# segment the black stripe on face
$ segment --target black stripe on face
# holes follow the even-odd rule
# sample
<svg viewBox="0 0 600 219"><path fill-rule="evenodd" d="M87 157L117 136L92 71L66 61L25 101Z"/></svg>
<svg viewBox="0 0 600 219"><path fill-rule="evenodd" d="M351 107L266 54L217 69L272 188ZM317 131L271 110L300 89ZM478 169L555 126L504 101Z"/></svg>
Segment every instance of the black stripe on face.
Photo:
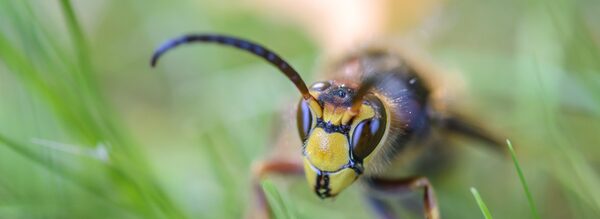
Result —
<svg viewBox="0 0 600 219"><path fill-rule="evenodd" d="M328 174L318 174L316 178L315 188L315 193L322 199L326 198L331 197L331 193L330 195L331 190L329 186L330 183L329 180L330 179Z"/></svg>
<svg viewBox="0 0 600 219"><path fill-rule="evenodd" d="M333 133L335 132L340 133L346 135L348 135L350 130L351 130L351 126L349 125L334 125L329 122L325 122L322 118L317 118L317 122L316 127L322 128L326 133Z"/></svg>

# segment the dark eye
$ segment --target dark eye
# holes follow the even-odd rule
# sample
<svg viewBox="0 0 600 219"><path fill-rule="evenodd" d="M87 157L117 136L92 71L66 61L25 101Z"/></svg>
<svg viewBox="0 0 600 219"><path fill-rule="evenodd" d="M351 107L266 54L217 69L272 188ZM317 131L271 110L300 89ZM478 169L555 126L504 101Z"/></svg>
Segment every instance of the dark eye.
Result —
<svg viewBox="0 0 600 219"><path fill-rule="evenodd" d="M312 114L307 102L303 100L301 100L298 106L297 115L297 125L300 137L301 137L302 141L306 140L307 137L312 125Z"/></svg>
<svg viewBox="0 0 600 219"><path fill-rule="evenodd" d="M372 153L380 142L385 130L386 123L385 112L380 113L381 116L376 116L370 119L367 119L361 122L356 126L352 135L353 156L358 160L362 160ZM382 111L383 108L374 107L374 109Z"/></svg>

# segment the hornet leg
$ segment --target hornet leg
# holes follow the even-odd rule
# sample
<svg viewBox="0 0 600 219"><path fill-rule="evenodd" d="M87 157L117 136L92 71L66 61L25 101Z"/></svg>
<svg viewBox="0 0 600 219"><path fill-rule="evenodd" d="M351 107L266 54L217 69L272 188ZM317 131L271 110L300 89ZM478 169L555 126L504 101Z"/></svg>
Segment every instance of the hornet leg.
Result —
<svg viewBox="0 0 600 219"><path fill-rule="evenodd" d="M423 199L424 203L424 214L426 219L439 219L440 217L435 194L432 186L426 177L410 177L412 178L398 179L389 179L371 178L368 182L369 186L375 191L385 193L398 193L420 189L424 189L424 195ZM392 213L390 208L379 201L375 197L370 200L381 212L383 217L391 217Z"/></svg>
<svg viewBox="0 0 600 219"><path fill-rule="evenodd" d="M473 122L468 119L457 114L449 114L433 113L432 116L434 122L449 134L453 134L464 137L468 139L475 140L483 143L489 146L493 149L500 152L505 155L508 155L507 147L503 140L494 135L483 127L479 126L477 123Z"/></svg>

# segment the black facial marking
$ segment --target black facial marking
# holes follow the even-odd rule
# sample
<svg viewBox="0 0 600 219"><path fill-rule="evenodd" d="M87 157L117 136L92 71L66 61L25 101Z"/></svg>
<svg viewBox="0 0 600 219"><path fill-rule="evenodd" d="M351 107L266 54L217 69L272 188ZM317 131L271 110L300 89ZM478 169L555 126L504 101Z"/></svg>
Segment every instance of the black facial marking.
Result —
<svg viewBox="0 0 600 219"><path fill-rule="evenodd" d="M362 160L356 161L355 162L354 158L351 158L352 161L350 165L350 168L356 172L357 176L360 176L364 171L364 167L362 162L363 162Z"/></svg>
<svg viewBox="0 0 600 219"><path fill-rule="evenodd" d="M321 128L327 133L333 133L335 132L340 133L346 135L348 135L349 131L350 131L351 127L350 125L334 125L329 122L324 122L322 118L317 118L317 122L316 127L320 127Z"/></svg>
<svg viewBox="0 0 600 219"><path fill-rule="evenodd" d="M330 181L329 174L318 173L316 178L315 189L314 187L316 195L323 199L326 198L331 197L331 193L330 195L331 190L329 186Z"/></svg>

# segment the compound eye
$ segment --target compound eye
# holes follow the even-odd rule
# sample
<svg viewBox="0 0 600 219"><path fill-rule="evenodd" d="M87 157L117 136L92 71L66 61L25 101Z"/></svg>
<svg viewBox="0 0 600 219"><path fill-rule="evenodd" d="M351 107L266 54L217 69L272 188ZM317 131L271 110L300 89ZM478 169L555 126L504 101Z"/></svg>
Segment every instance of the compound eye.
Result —
<svg viewBox="0 0 600 219"><path fill-rule="evenodd" d="M382 123L381 119L375 118L365 120L358 124L354 131L352 135L353 155L360 160L362 160L372 153L376 147L379 143L383 134L383 130Z"/></svg>
<svg viewBox="0 0 600 219"><path fill-rule="evenodd" d="M297 127L302 141L305 141L312 127L313 119L312 113L307 102L303 100L301 100L298 106L297 113Z"/></svg>
<svg viewBox="0 0 600 219"><path fill-rule="evenodd" d="M358 160L363 160L372 153L379 144L384 134L387 120L386 122L385 112L382 112L384 108L374 107L375 110L380 110L379 116L364 120L359 123L355 127L351 137L352 141L351 143L353 148L352 147L353 156ZM382 102L376 101L380 104Z"/></svg>

